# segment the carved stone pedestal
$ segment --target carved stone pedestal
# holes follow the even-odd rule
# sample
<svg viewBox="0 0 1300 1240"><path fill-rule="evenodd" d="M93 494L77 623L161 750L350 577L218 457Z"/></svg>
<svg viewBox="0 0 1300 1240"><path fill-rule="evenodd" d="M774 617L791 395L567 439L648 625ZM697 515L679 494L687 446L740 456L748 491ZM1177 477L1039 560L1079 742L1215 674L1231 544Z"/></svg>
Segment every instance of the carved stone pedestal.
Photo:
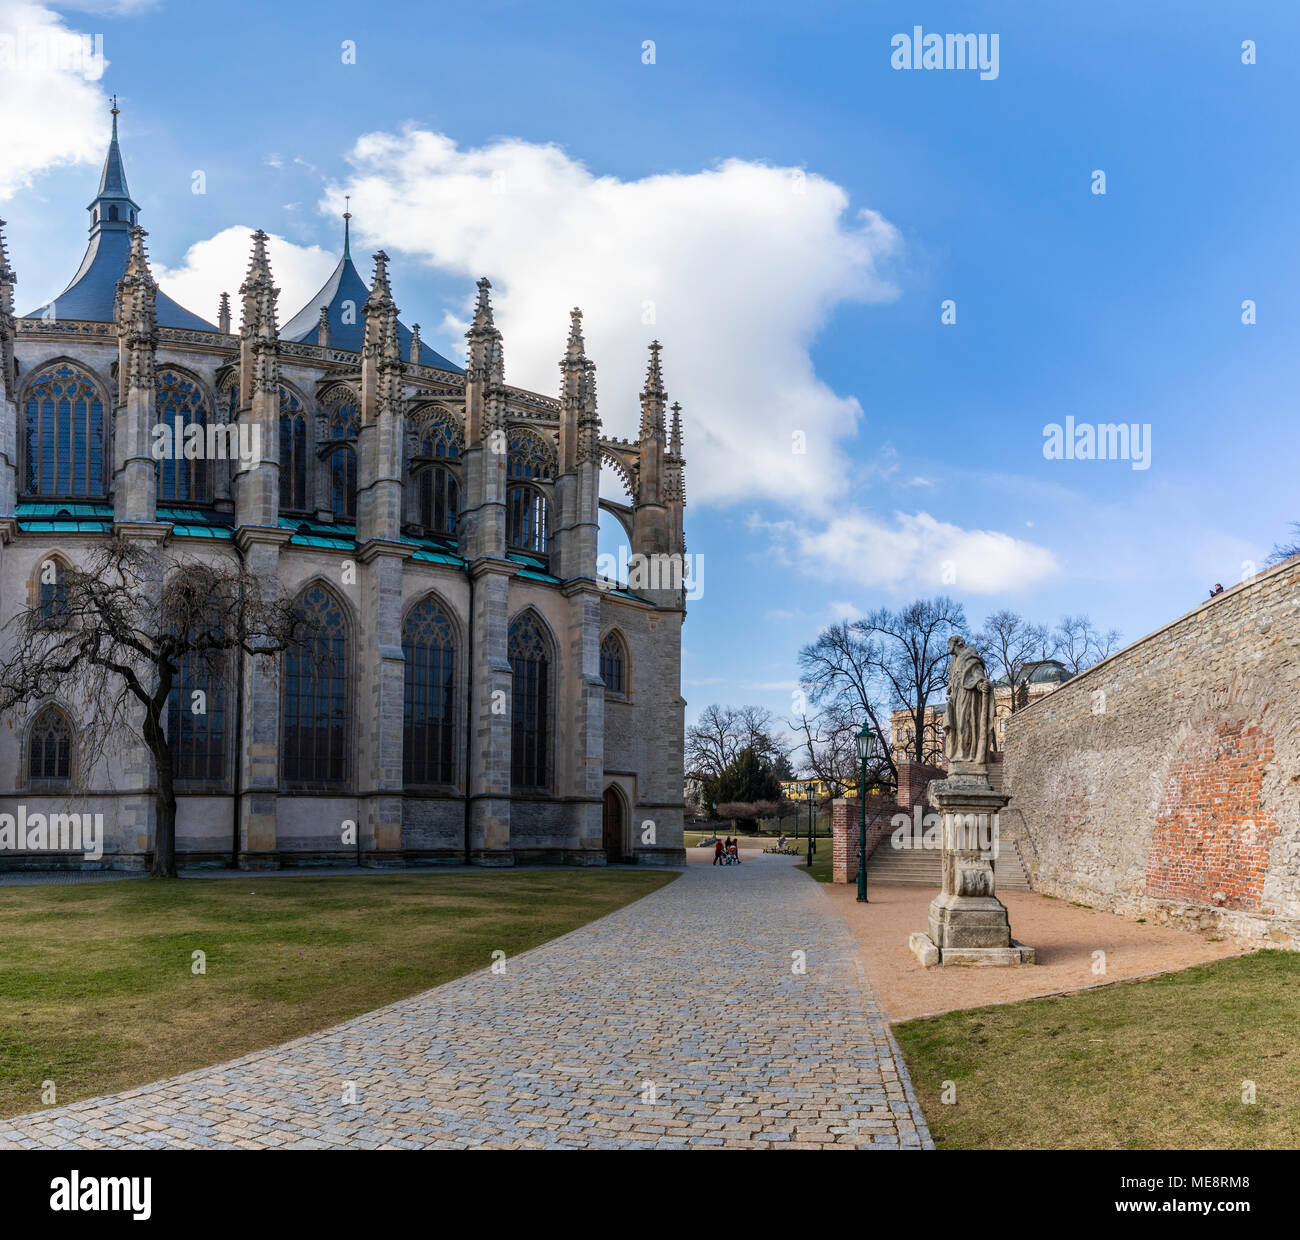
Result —
<svg viewBox="0 0 1300 1240"><path fill-rule="evenodd" d="M1012 940L1006 907L995 897L995 870L998 814L1010 799L992 790L985 765L954 760L948 779L929 786L930 806L942 814L943 890L930 904L928 934L913 933L909 944L921 963L928 966L1033 964L1034 950Z"/></svg>

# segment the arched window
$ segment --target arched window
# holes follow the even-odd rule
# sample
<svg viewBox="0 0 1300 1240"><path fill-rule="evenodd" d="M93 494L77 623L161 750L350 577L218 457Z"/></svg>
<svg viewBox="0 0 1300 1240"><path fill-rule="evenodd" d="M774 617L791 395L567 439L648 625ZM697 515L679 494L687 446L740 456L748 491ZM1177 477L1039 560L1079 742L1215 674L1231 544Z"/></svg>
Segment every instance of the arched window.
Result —
<svg viewBox="0 0 1300 1240"><path fill-rule="evenodd" d="M291 648L285 653L284 764L286 781L297 785L334 786L346 783L350 704L347 627L342 604L322 586L312 586L299 598L298 607L308 629L305 644Z"/></svg>
<svg viewBox="0 0 1300 1240"><path fill-rule="evenodd" d="M168 430L172 452L157 461L159 501L206 502L210 497L206 438L201 437L197 444L187 444L186 428L191 425L199 426L201 436L206 434L208 412L198 384L183 373L170 369L161 369L156 378L156 420Z"/></svg>
<svg viewBox="0 0 1300 1240"><path fill-rule="evenodd" d="M507 541L511 548L544 555L548 549L549 504L543 494L534 487L526 485L518 485L510 488L507 494Z"/></svg>
<svg viewBox="0 0 1300 1240"><path fill-rule="evenodd" d="M543 788L550 784L550 656L548 643L537 617L527 613L514 622L509 631L508 655L513 675L511 771L512 786Z"/></svg>
<svg viewBox="0 0 1300 1240"><path fill-rule="evenodd" d="M610 632L602 641L600 649L600 674L607 691L622 694L626 692L626 653L622 640L616 632Z"/></svg>
<svg viewBox="0 0 1300 1240"><path fill-rule="evenodd" d="M526 432L511 433L508 446L507 477L514 479L550 479L553 475L554 457L544 442L536 435Z"/></svg>
<svg viewBox="0 0 1300 1240"><path fill-rule="evenodd" d="M410 610L403 629L403 651L405 662L403 772L404 783L408 786L451 784L455 782L454 764L455 712L454 682L455 666L454 630L451 621L432 599L427 598Z"/></svg>
<svg viewBox="0 0 1300 1240"><path fill-rule="evenodd" d="M28 782L48 787L69 785L71 778L72 728L66 712L54 704L48 704L40 710L33 721L29 734L28 763Z"/></svg>
<svg viewBox="0 0 1300 1240"><path fill-rule="evenodd" d="M282 511L306 511L308 507L307 416L297 395L282 387L279 392L280 402L280 506Z"/></svg>
<svg viewBox="0 0 1300 1240"><path fill-rule="evenodd" d="M331 495L331 509L336 516L355 519L357 498L357 459L355 445L359 430L359 416L356 404L346 401L330 410L328 426L328 441L324 448L328 458Z"/></svg>
<svg viewBox="0 0 1300 1240"><path fill-rule="evenodd" d="M98 389L88 374L67 363L57 363L38 374L28 392L25 413L25 488L28 495L59 497L99 497L105 494L104 463L104 404Z"/></svg>
<svg viewBox="0 0 1300 1240"><path fill-rule="evenodd" d="M68 588L66 576L67 566L59 557L52 555L42 560L37 568L38 582L37 611L41 627L55 629L67 628L70 618L70 610L68 602Z"/></svg>
<svg viewBox="0 0 1300 1240"><path fill-rule="evenodd" d="M207 667L192 652L183 656L166 708L166 729L173 762L173 776L175 780L222 781L226 775L225 749L224 687L222 678L212 676Z"/></svg>
<svg viewBox="0 0 1300 1240"><path fill-rule="evenodd" d="M439 422L432 425L419 444L415 474L417 485L419 522L428 532L450 534L455 532L459 506L459 482L454 465L440 463L459 460L459 444L454 428L447 423Z"/></svg>

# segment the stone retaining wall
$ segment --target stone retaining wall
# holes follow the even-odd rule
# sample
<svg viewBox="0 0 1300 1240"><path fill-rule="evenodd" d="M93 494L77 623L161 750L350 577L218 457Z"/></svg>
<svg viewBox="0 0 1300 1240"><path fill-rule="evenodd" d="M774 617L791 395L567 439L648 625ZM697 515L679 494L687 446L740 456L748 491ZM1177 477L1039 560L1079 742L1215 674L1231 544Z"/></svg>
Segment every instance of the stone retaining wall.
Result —
<svg viewBox="0 0 1300 1240"><path fill-rule="evenodd" d="M1003 790L1013 798L1007 812L1030 842L1036 859L1030 879L1035 890L1140 919L1149 919L1216 933L1246 944L1300 946L1300 559L1286 562L1220 595L1070 681L1006 720Z"/></svg>

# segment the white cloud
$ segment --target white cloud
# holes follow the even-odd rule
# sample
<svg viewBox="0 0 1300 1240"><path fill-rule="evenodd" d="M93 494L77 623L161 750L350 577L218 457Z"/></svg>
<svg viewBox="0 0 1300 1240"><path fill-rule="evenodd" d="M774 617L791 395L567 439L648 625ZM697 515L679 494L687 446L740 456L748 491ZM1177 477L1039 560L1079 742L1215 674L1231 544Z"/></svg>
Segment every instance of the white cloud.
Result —
<svg viewBox="0 0 1300 1240"><path fill-rule="evenodd" d="M99 163L103 158L110 123L109 104L100 81L107 63L100 38L71 29L58 14L41 5L9 0L0 5L0 115L5 118L4 137L0 144L0 201L28 188L39 173L58 166Z"/></svg>
<svg viewBox="0 0 1300 1240"><path fill-rule="evenodd" d="M864 613L853 603L844 601L832 601L829 606L829 610L836 621L852 621L862 618Z"/></svg>
<svg viewBox="0 0 1300 1240"><path fill-rule="evenodd" d="M771 534L773 552L783 563L795 566L812 576L902 593L942 590L958 593L991 594L1017 593L1056 575L1060 568L1050 551L1000 532L962 529L925 513L909 514L895 512L892 524L859 510L848 510L817 527L793 521L766 522L754 517L750 527Z"/></svg>
<svg viewBox="0 0 1300 1240"><path fill-rule="evenodd" d="M668 397L683 402L691 497L704 503L766 498L824 511L847 486L841 448L862 416L857 399L835 393L815 372L808 348L825 320L842 302L882 300L895 295L881 268L901 248L897 229L873 211L852 210L845 190L816 174L729 159L704 172L662 174L631 181L594 174L558 147L505 138L465 151L443 135L408 125L401 133L364 134L351 151L352 177L330 188L321 208L336 216L350 192L354 238L408 254L465 280L465 300L444 320L445 347L459 357L476 276L492 279L498 324L503 330L508 381L554 393L571 305L582 305L589 354L597 363L602 416L608 434L635 435L649 340L660 338ZM807 451L792 452L794 433L802 433Z"/></svg>
<svg viewBox="0 0 1300 1240"><path fill-rule="evenodd" d="M238 290L247 273L253 228L233 225L212 237L189 246L180 265L172 269L155 264L153 274L164 291L183 306L214 321L222 291L231 294L232 314L237 325L239 312ZM278 321L281 327L318 291L338 263L338 257L317 246L302 246L270 233L268 241L268 255L276 285L280 289Z"/></svg>

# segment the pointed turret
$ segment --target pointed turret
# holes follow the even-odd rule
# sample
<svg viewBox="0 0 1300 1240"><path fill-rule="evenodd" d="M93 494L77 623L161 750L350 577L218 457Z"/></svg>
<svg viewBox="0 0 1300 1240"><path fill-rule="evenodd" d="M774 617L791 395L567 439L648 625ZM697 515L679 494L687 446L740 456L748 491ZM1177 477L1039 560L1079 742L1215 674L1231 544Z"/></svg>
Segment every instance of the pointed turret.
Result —
<svg viewBox="0 0 1300 1240"><path fill-rule="evenodd" d="M114 506L116 522L150 522L155 518L156 466L150 451L150 437L155 421L155 373L158 336L156 315L157 287L151 273L144 243L146 232L137 225L130 230L128 255L124 273L117 284L116 299L118 345L118 397L114 428Z"/></svg>
<svg viewBox="0 0 1300 1240"><path fill-rule="evenodd" d="M576 307L571 311L570 326L565 353L559 364L561 372L561 412L559 442L559 467L561 474L573 470L578 458L578 430L585 399L588 360L585 355L585 345L582 329L582 310Z"/></svg>
<svg viewBox="0 0 1300 1240"><path fill-rule="evenodd" d="M218 331L228 335L231 331L231 312L230 297L228 292L222 292L220 295L218 317Z"/></svg>
<svg viewBox="0 0 1300 1240"><path fill-rule="evenodd" d="M666 397L660 360L661 344L656 340L650 344L650 358L645 385L641 394L638 485L635 509L633 551L645 555L665 553L670 550L664 502L665 411Z"/></svg>
<svg viewBox="0 0 1300 1240"><path fill-rule="evenodd" d="M157 342L156 306L157 286L152 276L144 243L147 232L137 225L131 231L128 258L125 272L117 287L119 354L119 387L124 399L127 388L154 389L154 361Z"/></svg>
<svg viewBox="0 0 1300 1240"><path fill-rule="evenodd" d="M671 407L672 417L669 444L669 452L675 456L680 456L682 452L682 435L681 406L679 402L674 402Z"/></svg>
<svg viewBox="0 0 1300 1240"><path fill-rule="evenodd" d="M274 285L267 248L268 235L260 229L250 237L253 243L247 274L239 289L241 305L239 379L240 405L238 418L243 436L245 427L255 446L251 463L239 462L235 469L233 485L237 525L274 527L278 518L280 498L279 447L280 402L279 341L276 311L279 290Z"/></svg>
<svg viewBox="0 0 1300 1240"><path fill-rule="evenodd" d="M388 273L388 255L381 250L374 255L375 266L372 284L363 309L365 320L362 355L361 407L362 424L375 420L382 407L391 411L400 411L402 363L397 325L399 312L392 296Z"/></svg>
<svg viewBox="0 0 1300 1240"><path fill-rule="evenodd" d="M319 315L317 335L317 344L322 347L328 347L330 343L330 327L329 306L321 306Z"/></svg>
<svg viewBox="0 0 1300 1240"><path fill-rule="evenodd" d="M358 474L357 537L361 546L378 539L394 544L400 537L402 492L403 406L403 375L406 365L402 360L397 326L399 313L392 296L388 272L388 256L382 250L376 253L373 280L364 308L365 320L360 382L360 426L357 445Z"/></svg>
<svg viewBox="0 0 1300 1240"><path fill-rule="evenodd" d="M500 331L496 328L490 298L491 282L485 276L477 281L478 292L474 317L467 335L470 345L470 371L480 370L487 381L497 383L504 382L504 364L503 343Z"/></svg>
<svg viewBox="0 0 1300 1240"><path fill-rule="evenodd" d="M420 334L420 325L417 323L412 325L408 359L412 365L419 364L419 358L421 345Z"/></svg>
<svg viewBox="0 0 1300 1240"><path fill-rule="evenodd" d="M329 319L329 344L331 348L361 353L364 345L364 308L371 293L352 259L350 251L350 221L352 213L344 212L343 255L327 282L281 329L281 338L287 341L316 344L320 342L321 309L327 310ZM402 354L418 364L459 374L462 368L423 343L419 343L417 359L412 350L412 333L399 319L396 323L397 337Z"/></svg>
<svg viewBox="0 0 1300 1240"><path fill-rule="evenodd" d="M130 196L118 134L118 110L115 96L112 109L112 133L96 196L89 205L90 240L81 264L69 285L58 297L23 317L62 320L109 322L115 321L114 301L118 282L125 269L131 244L131 230L137 225L140 209ZM178 305L159 290L156 296L157 323L162 327L214 332L217 327Z"/></svg>
<svg viewBox="0 0 1300 1240"><path fill-rule="evenodd" d="M16 375L15 356L16 326L14 312L14 288L18 279L10 264L4 232L5 220L0 220L0 401L16 399Z"/></svg>
<svg viewBox="0 0 1300 1240"><path fill-rule="evenodd" d="M252 235L253 246L247 274L239 290L242 301L240 332L241 338L241 404L247 404L253 395L260 392L279 393L278 338L276 309L279 290L274 287L267 249L268 235L260 229Z"/></svg>

